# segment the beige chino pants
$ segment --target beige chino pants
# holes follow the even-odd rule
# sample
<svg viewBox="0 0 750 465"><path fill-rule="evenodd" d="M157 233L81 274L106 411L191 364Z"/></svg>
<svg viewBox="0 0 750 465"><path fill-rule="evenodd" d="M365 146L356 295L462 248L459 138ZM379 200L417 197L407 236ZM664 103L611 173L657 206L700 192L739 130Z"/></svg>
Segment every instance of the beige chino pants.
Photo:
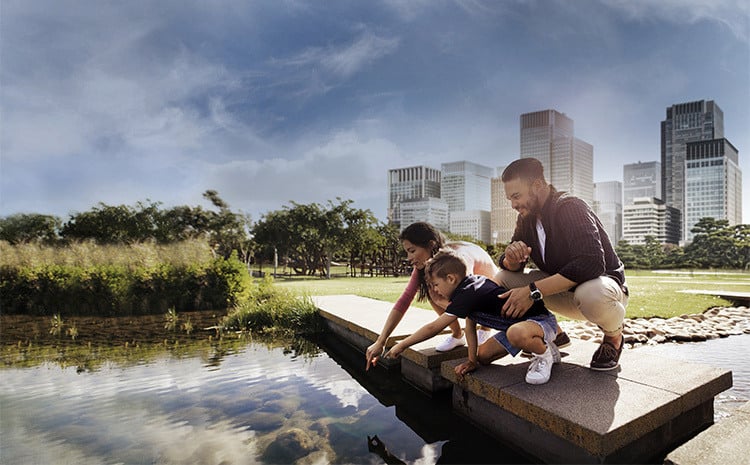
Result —
<svg viewBox="0 0 750 465"><path fill-rule="evenodd" d="M544 296L543 300L548 309L555 313L571 319L587 320L599 326L606 335L611 336L617 335L621 331L627 305L628 297L623 291L617 281L607 276L603 276L577 285L575 292L567 291L548 296ZM513 272L501 269L494 279L498 284L509 289L527 286L531 283L545 278L550 275L540 270L529 270L522 272Z"/></svg>

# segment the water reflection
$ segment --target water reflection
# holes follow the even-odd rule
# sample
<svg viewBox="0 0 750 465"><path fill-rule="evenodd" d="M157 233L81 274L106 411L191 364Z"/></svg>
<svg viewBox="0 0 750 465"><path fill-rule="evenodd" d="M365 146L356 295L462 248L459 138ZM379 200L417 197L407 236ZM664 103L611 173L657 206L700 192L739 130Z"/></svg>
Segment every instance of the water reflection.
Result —
<svg viewBox="0 0 750 465"><path fill-rule="evenodd" d="M692 343L670 343L639 347L634 350L675 359L701 363L720 368L731 370L733 377L733 387L717 395L714 402L716 422L730 415L733 411L741 406L750 399L750 365L744 357L744 354L750 353L750 335L740 335L724 338Z"/></svg>
<svg viewBox="0 0 750 465"><path fill-rule="evenodd" d="M426 421L442 416L444 420L429 432L422 424L416 430L398 417L403 395L418 396L391 376L380 374L369 381L377 395L370 394L346 369L325 353L301 355L288 347L271 347L257 343L246 343L240 347L204 349L177 357L166 353L138 363L124 364L104 362L91 371L82 371L73 366L48 362L34 367L4 369L0 381L0 419L2 460L3 464L99 463L224 464L288 463L299 459L301 463L383 463L383 458L369 449L368 437L377 434L393 458L411 464L480 462L495 463L500 455L512 457L497 446L490 450L474 447L475 431L445 410L441 413L434 402L423 396L405 409L416 409Z"/></svg>
<svg viewBox="0 0 750 465"><path fill-rule="evenodd" d="M360 353L328 337L313 341L228 341L167 350L131 349L127 358L117 352L111 360L96 349L83 353L52 352L51 362L32 363L32 354L23 355L19 368L4 368L0 377L0 449L3 464L97 463L220 464L309 463L419 464L446 463L517 463L529 460L483 434L452 412L446 398L429 399L378 367L365 373ZM690 344L665 344L636 350L733 369L734 387L716 398L717 420L727 415L750 397L750 368L738 355L750 351L750 336L735 336L730 338ZM88 360L89 368L81 370L78 360Z"/></svg>

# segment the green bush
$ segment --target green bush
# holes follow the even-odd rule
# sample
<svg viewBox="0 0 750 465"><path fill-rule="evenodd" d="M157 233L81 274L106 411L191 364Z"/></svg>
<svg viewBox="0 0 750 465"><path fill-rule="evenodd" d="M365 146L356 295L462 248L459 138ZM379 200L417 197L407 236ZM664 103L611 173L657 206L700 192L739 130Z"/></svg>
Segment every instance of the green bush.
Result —
<svg viewBox="0 0 750 465"><path fill-rule="evenodd" d="M297 334L306 334L320 331L321 327L317 309L308 296L299 297L288 290L274 285L272 277L266 277L250 290L249 295L234 307L224 319L222 325L226 330L245 331L255 331L263 333L274 332L289 332Z"/></svg>
<svg viewBox="0 0 750 465"><path fill-rule="evenodd" d="M225 309L234 306L245 294L250 278L244 265L233 257L227 260L216 258L201 264L178 264L162 263L147 267L122 264L85 266L57 264L33 266L17 266L5 265L0 268L0 300L3 312L36 315L48 315L59 314L63 316L77 315L110 316L162 313L173 307L178 311Z"/></svg>

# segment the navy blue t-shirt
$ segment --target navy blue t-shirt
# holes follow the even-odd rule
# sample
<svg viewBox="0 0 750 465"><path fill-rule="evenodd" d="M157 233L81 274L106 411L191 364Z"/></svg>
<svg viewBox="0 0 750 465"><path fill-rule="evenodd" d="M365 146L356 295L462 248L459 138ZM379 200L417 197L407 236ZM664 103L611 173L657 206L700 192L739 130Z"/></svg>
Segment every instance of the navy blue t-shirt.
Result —
<svg viewBox="0 0 750 465"><path fill-rule="evenodd" d="M502 307L508 299L497 298L508 290L483 276L475 275L467 275L461 282L451 296L451 301L446 309L446 313L461 318L471 317L476 322L487 320L475 314L486 314L493 319L498 319L520 321L526 320L534 316L546 315L550 313L541 301L535 302L529 310L520 318L506 318L501 315Z"/></svg>

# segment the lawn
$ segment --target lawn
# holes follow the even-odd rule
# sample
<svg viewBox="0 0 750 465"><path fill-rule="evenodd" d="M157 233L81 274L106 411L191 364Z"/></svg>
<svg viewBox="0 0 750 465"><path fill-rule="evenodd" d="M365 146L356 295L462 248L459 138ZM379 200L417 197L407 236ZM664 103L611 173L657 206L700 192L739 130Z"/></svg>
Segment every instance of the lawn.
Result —
<svg viewBox="0 0 750 465"><path fill-rule="evenodd" d="M660 317L667 318L684 314L697 313L716 306L732 306L732 302L708 295L681 294L680 290L703 290L750 291L750 272L709 270L703 271L682 271L678 270L660 271L642 271L628 270L626 274L631 296L627 310L627 318L648 317ZM316 277L293 278L281 277L276 280L277 285L289 288L301 294L314 295L353 294L393 302L398 298L406 285L409 277L357 277L338 277L331 279L323 279ZM429 309L429 304L414 301L413 306Z"/></svg>

